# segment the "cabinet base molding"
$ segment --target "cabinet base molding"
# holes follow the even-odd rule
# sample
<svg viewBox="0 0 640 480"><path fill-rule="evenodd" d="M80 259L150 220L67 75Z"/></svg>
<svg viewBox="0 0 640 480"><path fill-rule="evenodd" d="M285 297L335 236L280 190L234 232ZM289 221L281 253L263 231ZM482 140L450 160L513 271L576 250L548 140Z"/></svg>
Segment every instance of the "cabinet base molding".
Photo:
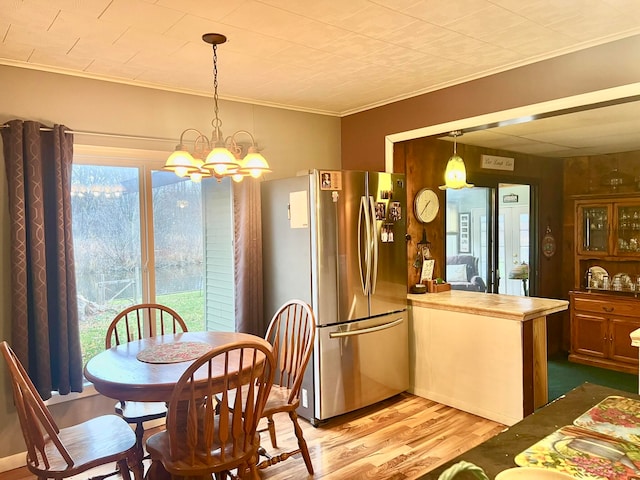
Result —
<svg viewBox="0 0 640 480"><path fill-rule="evenodd" d="M620 372L633 374L637 375L639 370L637 365L630 364L626 365L605 359L600 359L573 353L568 355L568 360L571 362L585 365L597 367Z"/></svg>

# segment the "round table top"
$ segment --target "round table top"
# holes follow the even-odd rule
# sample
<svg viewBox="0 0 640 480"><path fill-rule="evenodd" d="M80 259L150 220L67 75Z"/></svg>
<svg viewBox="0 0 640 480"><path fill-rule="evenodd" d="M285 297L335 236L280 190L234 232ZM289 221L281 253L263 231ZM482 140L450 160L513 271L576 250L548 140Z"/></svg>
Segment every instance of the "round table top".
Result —
<svg viewBox="0 0 640 480"><path fill-rule="evenodd" d="M232 332L186 332L146 338L119 345L100 353L89 360L84 369L85 377L92 382L99 393L118 400L135 401L168 401L175 385L180 377L193 361L193 355L183 355L184 361L178 361L176 344L185 343L192 345L208 344L212 349L226 344L248 341L258 342L270 347L269 343L262 338L251 334ZM163 351L162 345L172 352L172 358L167 359L168 363L159 363L139 360L139 358L147 359L149 351ZM200 346L197 351L202 354L203 350Z"/></svg>

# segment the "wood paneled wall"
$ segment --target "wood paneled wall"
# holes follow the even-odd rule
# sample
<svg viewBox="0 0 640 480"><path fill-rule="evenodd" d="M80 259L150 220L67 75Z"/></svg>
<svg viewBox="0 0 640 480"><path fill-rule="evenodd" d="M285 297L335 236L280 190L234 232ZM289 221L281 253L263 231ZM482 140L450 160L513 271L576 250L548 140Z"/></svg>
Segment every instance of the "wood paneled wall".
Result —
<svg viewBox="0 0 640 480"><path fill-rule="evenodd" d="M475 178L495 179L505 183L509 182L531 184L538 188L538 202L534 209L537 213L536 246L539 252L537 296L568 299L568 289L563 287L562 279L564 246L563 215L563 160L547 158L458 144L457 152L464 159L467 170L468 182L473 183ZM419 271L413 267L417 249L424 228L431 243L431 252L436 260L434 276L444 276L445 254L445 193L437 188L443 183L443 175L447 161L453 151L453 143L433 138L422 138L395 144L394 153L394 171L405 172L407 177L407 232L409 236L407 265L408 285L416 284L419 279ZM413 211L413 198L422 187L429 187L438 193L441 206L439 214L433 222L423 225L415 219ZM550 352L558 351L563 343L563 333L568 323L568 315L552 315L548 322L548 347ZM513 157L515 161L514 171L482 170L481 165L481 154ZM548 225L551 229L557 244L556 254L549 260L540 253L540 243Z"/></svg>

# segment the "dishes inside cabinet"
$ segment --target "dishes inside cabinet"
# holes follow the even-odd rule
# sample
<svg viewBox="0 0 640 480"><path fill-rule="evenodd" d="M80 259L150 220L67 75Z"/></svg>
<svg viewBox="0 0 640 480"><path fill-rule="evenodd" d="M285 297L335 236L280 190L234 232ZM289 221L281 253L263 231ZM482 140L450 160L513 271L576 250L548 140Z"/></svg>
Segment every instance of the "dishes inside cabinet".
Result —
<svg viewBox="0 0 640 480"><path fill-rule="evenodd" d="M597 288L599 289L608 288L608 284L605 288L604 281L605 277L608 278L608 272L603 267L597 266L593 266L588 269L590 280L589 288Z"/></svg>
<svg viewBox="0 0 640 480"><path fill-rule="evenodd" d="M616 273L613 277L611 285L614 290L631 290L633 285L631 278L628 274L624 273Z"/></svg>

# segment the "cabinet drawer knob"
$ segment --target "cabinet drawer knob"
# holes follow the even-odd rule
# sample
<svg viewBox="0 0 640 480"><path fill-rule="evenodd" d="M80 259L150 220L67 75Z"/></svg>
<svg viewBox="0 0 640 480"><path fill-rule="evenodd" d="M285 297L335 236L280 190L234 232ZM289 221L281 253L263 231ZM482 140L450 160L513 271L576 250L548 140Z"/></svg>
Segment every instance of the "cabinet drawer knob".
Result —
<svg viewBox="0 0 640 480"><path fill-rule="evenodd" d="M614 311L614 307L602 306L604 307L602 307L605 312L610 313Z"/></svg>

